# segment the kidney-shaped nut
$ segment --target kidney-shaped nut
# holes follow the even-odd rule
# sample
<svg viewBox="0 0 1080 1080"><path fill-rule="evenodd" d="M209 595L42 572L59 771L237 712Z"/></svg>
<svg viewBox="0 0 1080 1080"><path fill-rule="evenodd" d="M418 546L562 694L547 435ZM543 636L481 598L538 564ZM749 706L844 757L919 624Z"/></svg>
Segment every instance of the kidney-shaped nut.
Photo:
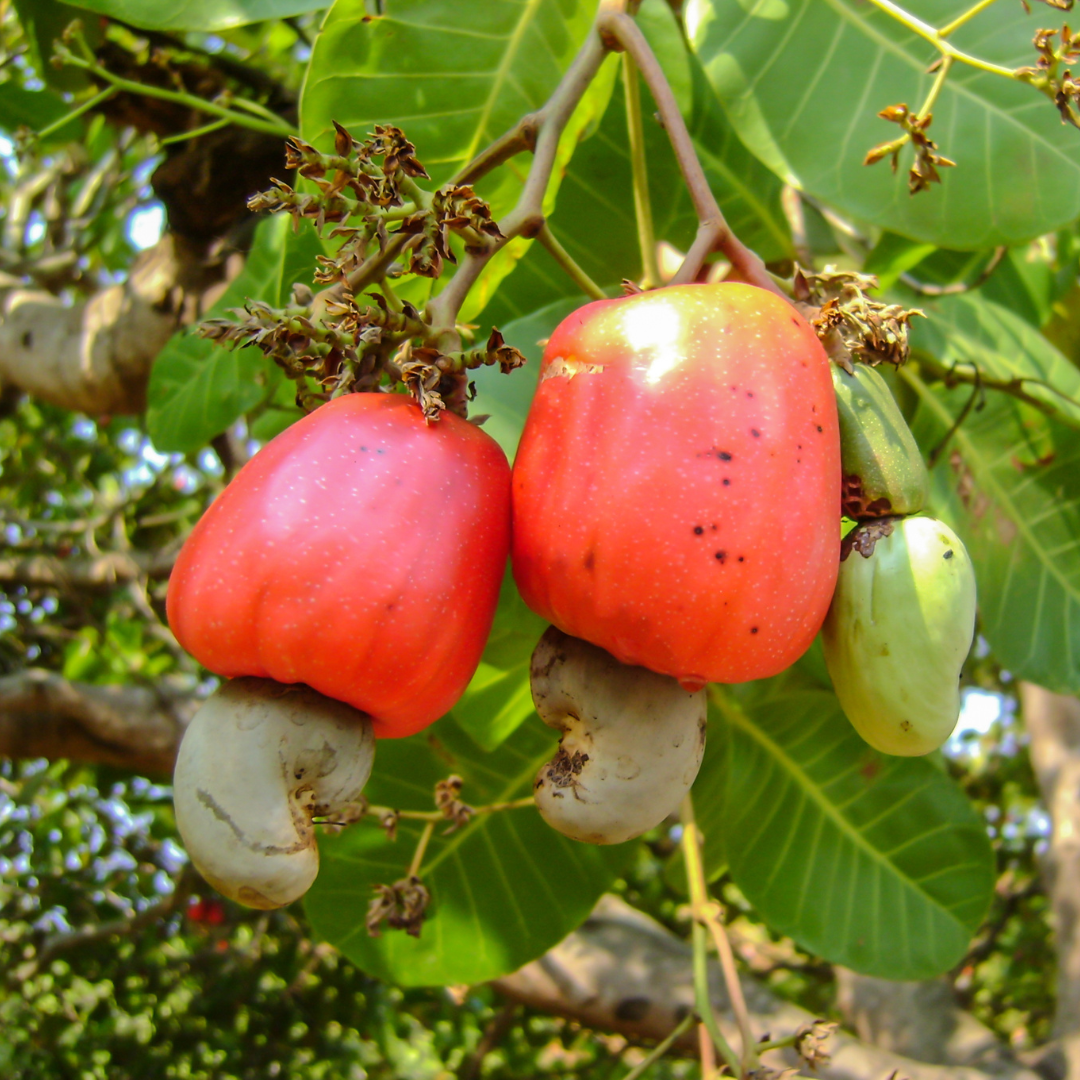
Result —
<svg viewBox="0 0 1080 1080"><path fill-rule="evenodd" d="M269 909L290 903L307 892L318 872L319 858L312 818L340 814L358 801L372 769L375 743L369 716L302 685L287 685L247 676L226 682L205 702L184 733L174 773L174 800L178 829L196 869L220 893L250 907Z"/></svg>
<svg viewBox="0 0 1080 1080"><path fill-rule="evenodd" d="M673 678L621 663L602 649L551 627L545 632L533 653L530 674L532 694L538 713L546 724L563 732L557 755L540 769L533 786L539 812L552 827L575 840L599 844L615 844L631 839L658 825L677 808L697 776L704 750L706 726L705 690L687 691Z"/></svg>

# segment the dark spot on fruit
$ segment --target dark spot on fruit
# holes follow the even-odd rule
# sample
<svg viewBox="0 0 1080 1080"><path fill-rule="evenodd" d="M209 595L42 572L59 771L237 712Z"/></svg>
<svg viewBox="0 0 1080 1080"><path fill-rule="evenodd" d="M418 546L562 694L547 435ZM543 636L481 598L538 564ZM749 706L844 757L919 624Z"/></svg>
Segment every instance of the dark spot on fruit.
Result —
<svg viewBox="0 0 1080 1080"><path fill-rule="evenodd" d="M723 478L722 482L723 486L729 486L731 482L729 478Z"/></svg>
<svg viewBox="0 0 1080 1080"><path fill-rule="evenodd" d="M740 563L745 561L744 556L739 556L737 560Z"/></svg>
<svg viewBox="0 0 1080 1080"><path fill-rule="evenodd" d="M880 656L887 656L891 655L889 647L887 643L883 643L880 652Z"/></svg>
<svg viewBox="0 0 1080 1080"><path fill-rule="evenodd" d="M817 430L820 434L821 433L823 432L823 428L821 425L817 425Z"/></svg>
<svg viewBox="0 0 1080 1080"><path fill-rule="evenodd" d="M719 451L717 454L718 459L724 461L728 461L732 460L732 455L728 452L723 451Z"/></svg>
<svg viewBox="0 0 1080 1080"><path fill-rule="evenodd" d="M759 438L761 433L758 429L752 427L751 431L751 435L756 438Z"/></svg>
<svg viewBox="0 0 1080 1080"><path fill-rule="evenodd" d="M900 725L901 729L906 732L911 730L912 726L911 722L907 720L903 720Z"/></svg>
<svg viewBox="0 0 1080 1080"><path fill-rule="evenodd" d="M758 627L751 627L750 629L750 633L752 634L756 634L760 631Z"/></svg>
<svg viewBox="0 0 1080 1080"><path fill-rule="evenodd" d="M737 386L733 385L730 388L732 392L736 392L737 390Z"/></svg>
<svg viewBox="0 0 1080 1080"><path fill-rule="evenodd" d="M711 530L711 531L716 532L718 527L715 523L710 526Z"/></svg>
<svg viewBox="0 0 1080 1080"><path fill-rule="evenodd" d="M386 605L386 611L394 611L396 607L396 603L392 602Z"/></svg>
<svg viewBox="0 0 1080 1080"><path fill-rule="evenodd" d="M943 558L947 559L951 559L955 552L951 549L944 553Z"/></svg>
<svg viewBox="0 0 1080 1080"><path fill-rule="evenodd" d="M802 360L801 365L802 367L807 368L808 366L807 362L803 361Z"/></svg>
<svg viewBox="0 0 1080 1080"><path fill-rule="evenodd" d="M751 399L755 396L753 392L751 391L747 391L746 393L746 397Z"/></svg>
<svg viewBox="0 0 1080 1080"><path fill-rule="evenodd" d="M31 349L33 345L33 332L27 329L22 335L21 342L24 349Z"/></svg>
<svg viewBox="0 0 1080 1080"><path fill-rule="evenodd" d="M799 320L794 317L793 316L791 320L793 324L794 325L799 326Z"/></svg>
<svg viewBox="0 0 1080 1080"><path fill-rule="evenodd" d="M812 404L812 412L815 412L816 414L816 404Z"/></svg>
<svg viewBox="0 0 1080 1080"><path fill-rule="evenodd" d="M361 452L365 452L367 451L367 447L365 446L361 446L360 449Z"/></svg>
<svg viewBox="0 0 1080 1080"><path fill-rule="evenodd" d="M714 556L717 561L724 563L726 559L726 551L717 551Z"/></svg>
<svg viewBox="0 0 1080 1080"><path fill-rule="evenodd" d="M595 552L591 550L585 556L583 563L585 569L591 571L594 569L595 561Z"/></svg>
<svg viewBox="0 0 1080 1080"><path fill-rule="evenodd" d="M800 450L802 449L802 445L801 444L797 444L797 449Z"/></svg>
<svg viewBox="0 0 1080 1080"><path fill-rule="evenodd" d="M801 463L801 458L797 458L796 461L796 463Z"/></svg>
<svg viewBox="0 0 1080 1080"><path fill-rule="evenodd" d="M694 527L693 531L695 535L702 535L704 531L703 527L699 525Z"/></svg>

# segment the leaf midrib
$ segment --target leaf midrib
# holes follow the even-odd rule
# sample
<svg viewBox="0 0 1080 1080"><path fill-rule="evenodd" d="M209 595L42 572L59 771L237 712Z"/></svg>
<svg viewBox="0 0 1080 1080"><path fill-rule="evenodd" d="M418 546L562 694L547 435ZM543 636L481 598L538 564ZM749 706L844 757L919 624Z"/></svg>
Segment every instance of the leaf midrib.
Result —
<svg viewBox="0 0 1080 1080"><path fill-rule="evenodd" d="M731 702L724 693L712 686L710 696L728 722L736 725L757 742L789 774L791 778L834 824L843 836L870 857L875 864L886 869L889 873L927 901L931 907L947 917L964 935L968 934L968 927L959 920L939 900L902 872L866 839L864 835L841 814L799 765L781 746L745 715L741 708Z"/></svg>

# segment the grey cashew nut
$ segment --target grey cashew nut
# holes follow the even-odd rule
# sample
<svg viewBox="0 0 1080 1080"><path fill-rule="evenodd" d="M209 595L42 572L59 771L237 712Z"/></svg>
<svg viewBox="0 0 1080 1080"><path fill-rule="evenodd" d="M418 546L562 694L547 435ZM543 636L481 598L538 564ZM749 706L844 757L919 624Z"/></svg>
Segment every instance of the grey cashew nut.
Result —
<svg viewBox="0 0 1080 1080"><path fill-rule="evenodd" d="M530 675L534 704L545 723L563 732L557 755L540 769L533 786L539 812L551 826L573 839L600 844L622 843L653 828L677 808L697 776L704 750L706 726L706 691L687 692L675 679L642 668L624 665L602 649L550 627L533 652Z"/></svg>
<svg viewBox="0 0 1080 1080"><path fill-rule="evenodd" d="M178 829L195 867L212 886L226 896L250 907L269 909L287 904L305 894L318 873L319 859L312 817L332 816L358 801L372 769L375 742L369 716L302 685L287 686L269 680L245 677L225 682L203 705L184 733L174 773L174 802Z"/></svg>

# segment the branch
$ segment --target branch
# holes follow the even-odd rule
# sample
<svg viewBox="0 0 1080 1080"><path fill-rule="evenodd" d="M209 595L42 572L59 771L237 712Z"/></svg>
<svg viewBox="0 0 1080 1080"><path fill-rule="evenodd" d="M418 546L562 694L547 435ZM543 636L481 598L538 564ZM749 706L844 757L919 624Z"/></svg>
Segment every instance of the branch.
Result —
<svg viewBox="0 0 1080 1080"><path fill-rule="evenodd" d="M0 558L0 585L21 585L90 591L104 590L145 578L163 579L168 577L177 554L174 550L167 549L156 553L134 552L113 552L90 558L63 559L58 557L38 555L23 557Z"/></svg>
<svg viewBox="0 0 1080 1080"><path fill-rule="evenodd" d="M695 1008L691 948L657 923L613 896L606 896L585 924L538 960L491 984L503 996L546 1012L568 1017L594 1029L619 1032L633 1039L663 1040ZM1006 1059L992 1073L966 1067L949 1067L919 1062L864 1043L840 1031L830 1039L831 1062L814 1073L823 1080L882 1080L894 1071L909 1080L1039 1080L1038 1075ZM776 1038L790 1035L816 1018L812 1014L777 997L758 982L746 978L744 985L751 1022L756 1030ZM718 964L712 963L709 970L710 996L728 1041L739 1036ZM766 1060L779 1067L801 1064L793 1050L768 1050ZM684 1054L697 1054L697 1037L688 1031L677 1043Z"/></svg>
<svg viewBox="0 0 1080 1080"><path fill-rule="evenodd" d="M646 39L631 17L622 12L602 9L596 21L600 34L612 43L609 47L621 46L633 59L652 94L690 194L700 223L697 237L671 284L687 283L695 279L706 256L719 247L741 280L789 299L772 278L761 259L735 236L720 210L694 149L692 140L667 80Z"/></svg>
<svg viewBox="0 0 1080 1080"><path fill-rule="evenodd" d="M152 361L178 327L179 321L173 300L187 279L198 276L192 256L181 254L170 235L137 257L125 282L104 289L85 302L69 306L45 290L10 287L0 302L0 384L11 385L55 405L94 416L138 413L145 409L146 386Z"/></svg>
<svg viewBox="0 0 1080 1080"><path fill-rule="evenodd" d="M135 686L99 686L71 682L48 670L31 669L0 678L0 756L11 758L32 758L65 759L113 766L144 774L170 774L183 729L198 704L192 697L164 686L156 690Z"/></svg>

